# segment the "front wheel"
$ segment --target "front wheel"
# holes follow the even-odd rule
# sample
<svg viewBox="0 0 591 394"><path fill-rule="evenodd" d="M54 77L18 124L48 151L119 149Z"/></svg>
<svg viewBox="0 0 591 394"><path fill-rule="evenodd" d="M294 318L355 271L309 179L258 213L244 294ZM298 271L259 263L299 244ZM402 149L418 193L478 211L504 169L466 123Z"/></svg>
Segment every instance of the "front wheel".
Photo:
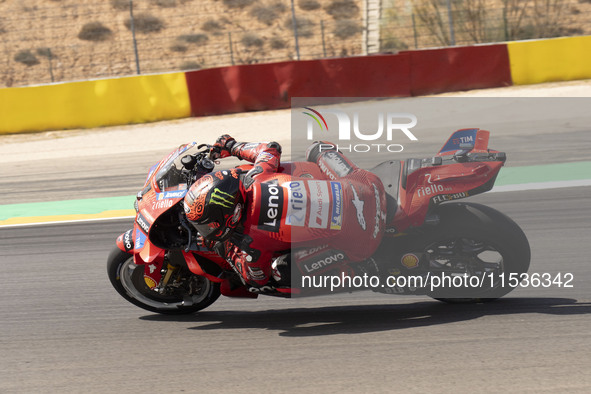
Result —
<svg viewBox="0 0 591 394"><path fill-rule="evenodd" d="M122 251L116 246L109 255L107 263L107 272L111 283L117 292L125 299L133 304L149 311L164 314L190 314L203 309L215 302L220 295L219 284L212 282L205 277L194 275L187 268L182 268L166 294L161 294L149 288L146 284L143 277L144 265L135 265L133 255Z"/></svg>
<svg viewBox="0 0 591 394"><path fill-rule="evenodd" d="M422 250L428 261L430 274L437 283L444 286L435 289L429 296L442 301L453 303L478 302L490 301L501 297L515 289L502 279L510 276L519 277L528 270L530 262L530 248L528 240L519 226L511 219L495 209L480 204L466 203L441 204L437 212L441 220L424 240Z"/></svg>

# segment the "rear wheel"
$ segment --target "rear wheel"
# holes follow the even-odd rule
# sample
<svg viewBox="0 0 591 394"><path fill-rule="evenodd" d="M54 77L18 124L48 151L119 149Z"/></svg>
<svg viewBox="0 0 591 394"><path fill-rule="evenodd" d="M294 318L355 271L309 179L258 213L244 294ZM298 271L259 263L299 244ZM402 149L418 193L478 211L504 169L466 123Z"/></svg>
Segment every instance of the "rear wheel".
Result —
<svg viewBox="0 0 591 394"><path fill-rule="evenodd" d="M133 304L149 311L164 314L190 314L203 309L215 302L220 295L219 284L212 282L204 277L195 275L186 268L181 267L171 284L167 286L166 291L162 294L149 288L146 284L143 277L144 265L136 265L133 260L133 255L122 251L116 247L110 253L107 263L107 273L112 285L121 296Z"/></svg>
<svg viewBox="0 0 591 394"><path fill-rule="evenodd" d="M437 212L441 221L427 236L422 251L428 260L430 275L442 286L436 288L428 295L441 301L453 303L482 302L493 300L505 295L515 288L508 285L509 276L517 278L528 270L530 262L530 248L527 238L519 226L504 214L484 205L468 203L441 204Z"/></svg>

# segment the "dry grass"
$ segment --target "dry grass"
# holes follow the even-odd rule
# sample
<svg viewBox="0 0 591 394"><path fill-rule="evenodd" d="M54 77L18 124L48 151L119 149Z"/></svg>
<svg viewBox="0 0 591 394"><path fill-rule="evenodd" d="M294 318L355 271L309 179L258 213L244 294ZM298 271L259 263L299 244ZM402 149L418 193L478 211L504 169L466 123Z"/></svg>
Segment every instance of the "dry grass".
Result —
<svg viewBox="0 0 591 394"><path fill-rule="evenodd" d="M113 32L109 28L105 26L100 22L89 22L83 26L78 35L78 39L89 41L105 41L109 40L112 36Z"/></svg>

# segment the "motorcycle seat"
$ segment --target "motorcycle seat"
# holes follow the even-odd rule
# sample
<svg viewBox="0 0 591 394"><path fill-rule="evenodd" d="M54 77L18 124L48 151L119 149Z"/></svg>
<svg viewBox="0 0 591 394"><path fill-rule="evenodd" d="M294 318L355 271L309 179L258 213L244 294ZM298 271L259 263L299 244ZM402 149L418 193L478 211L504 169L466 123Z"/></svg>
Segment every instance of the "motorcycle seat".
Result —
<svg viewBox="0 0 591 394"><path fill-rule="evenodd" d="M398 208L398 201L401 170L401 162L392 160L384 162L369 170L373 173L381 180L386 193L387 207L387 223L389 223L393 218Z"/></svg>

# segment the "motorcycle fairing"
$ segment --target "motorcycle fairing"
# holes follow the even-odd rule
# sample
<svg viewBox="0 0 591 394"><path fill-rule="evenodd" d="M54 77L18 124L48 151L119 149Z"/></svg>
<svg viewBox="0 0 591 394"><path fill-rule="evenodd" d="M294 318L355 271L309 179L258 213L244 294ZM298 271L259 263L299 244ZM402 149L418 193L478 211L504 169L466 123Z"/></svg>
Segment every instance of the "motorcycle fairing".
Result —
<svg viewBox="0 0 591 394"><path fill-rule="evenodd" d="M124 233L119 236L116 241L116 245L118 246L121 251L132 254L134 249L134 246L135 242L133 233L134 231L133 229L129 229Z"/></svg>
<svg viewBox="0 0 591 394"><path fill-rule="evenodd" d="M379 177L386 193L386 210L387 216L386 223L391 222L395 215L399 205L398 201L399 197L400 182L401 178L402 162L397 160L391 160L382 163L370 170L373 173Z"/></svg>
<svg viewBox="0 0 591 394"><path fill-rule="evenodd" d="M128 230L117 238L116 243L120 250L133 255L135 265L144 265L144 279L148 287L152 288L156 287L162 277L161 272L164 260L165 250L157 247L151 243L148 237L140 228L136 221L133 229Z"/></svg>
<svg viewBox="0 0 591 394"><path fill-rule="evenodd" d="M488 162L469 162L449 164L431 167L425 167L418 169L408 176L406 192L400 194L400 208L395 219L399 231L411 225L416 226L421 226L431 205L462 198L489 190L492 186L497 175L504 163L500 161L492 161ZM483 186L487 185L488 189Z"/></svg>

